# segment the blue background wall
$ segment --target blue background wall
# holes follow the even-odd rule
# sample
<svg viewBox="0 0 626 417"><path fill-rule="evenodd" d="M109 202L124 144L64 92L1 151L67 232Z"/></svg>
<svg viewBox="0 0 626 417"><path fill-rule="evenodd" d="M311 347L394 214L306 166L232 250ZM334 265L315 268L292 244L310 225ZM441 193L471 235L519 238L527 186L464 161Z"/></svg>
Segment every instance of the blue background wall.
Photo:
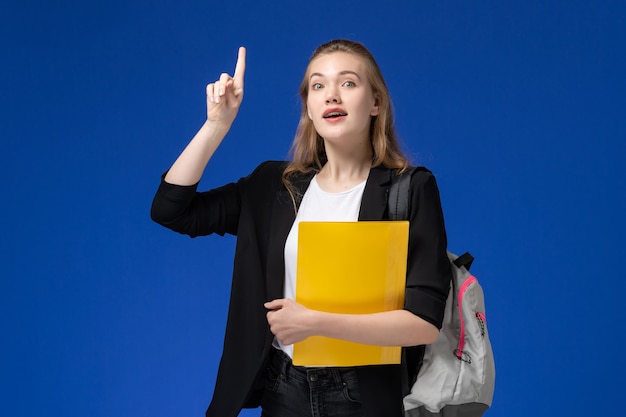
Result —
<svg viewBox="0 0 626 417"><path fill-rule="evenodd" d="M235 125L208 168L202 189L246 176L261 160L285 158L299 115L297 88L309 55L318 44L340 36L364 42L378 59L393 95L399 132L415 160L433 169L439 181L452 252L471 250L477 259L473 269L482 282L487 298L487 316L497 363L496 394L490 416L566 415L621 415L625 367L621 355L624 327L621 303L625 197L622 163L626 136L626 4L621 1L429 1L245 2L115 0L46 2L25 0L0 2L0 126L2 169L0 264L0 414L4 416L201 416L211 396L222 343L234 243L234 237L189 239L152 224L148 210L161 175L200 126L205 114L204 86L235 66L237 46L248 46L245 100Z"/></svg>

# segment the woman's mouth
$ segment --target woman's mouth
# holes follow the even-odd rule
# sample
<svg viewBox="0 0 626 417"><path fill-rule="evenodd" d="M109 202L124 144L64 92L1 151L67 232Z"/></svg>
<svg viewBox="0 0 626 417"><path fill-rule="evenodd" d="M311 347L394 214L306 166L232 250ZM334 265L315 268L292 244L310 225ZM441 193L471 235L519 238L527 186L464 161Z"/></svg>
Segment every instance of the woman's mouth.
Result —
<svg viewBox="0 0 626 417"><path fill-rule="evenodd" d="M323 114L323 118L326 119L335 120L347 116L347 113L341 109L327 109Z"/></svg>

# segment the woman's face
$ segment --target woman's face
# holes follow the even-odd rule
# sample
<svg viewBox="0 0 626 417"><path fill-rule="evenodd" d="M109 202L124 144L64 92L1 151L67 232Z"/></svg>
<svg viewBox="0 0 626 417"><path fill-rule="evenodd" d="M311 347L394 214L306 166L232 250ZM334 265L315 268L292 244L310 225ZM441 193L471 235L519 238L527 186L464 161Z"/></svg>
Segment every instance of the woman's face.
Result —
<svg viewBox="0 0 626 417"><path fill-rule="evenodd" d="M308 116L312 121L317 132L326 141L341 143L369 143L371 117L378 114L378 104L366 75L365 64L361 58L353 54L342 52L334 52L316 57L310 64L308 78L308 93L307 104Z"/></svg>

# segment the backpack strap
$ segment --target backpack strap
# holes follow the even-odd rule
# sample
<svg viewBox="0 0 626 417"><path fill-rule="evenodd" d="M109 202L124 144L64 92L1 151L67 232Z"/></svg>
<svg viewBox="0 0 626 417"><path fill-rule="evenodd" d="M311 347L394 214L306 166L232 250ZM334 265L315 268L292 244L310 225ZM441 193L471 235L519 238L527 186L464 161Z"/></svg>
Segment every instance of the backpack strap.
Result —
<svg viewBox="0 0 626 417"><path fill-rule="evenodd" d="M456 258L453 262L454 265L458 268L464 267L469 271L472 264L474 260L474 258L469 252L465 252L465 253Z"/></svg>
<svg viewBox="0 0 626 417"><path fill-rule="evenodd" d="M390 220L403 220L408 219L409 209L409 201L410 179L412 174L416 169L416 167L410 167L400 175L392 174L392 183L389 190L388 203L388 215Z"/></svg>
<svg viewBox="0 0 626 417"><path fill-rule="evenodd" d="M410 177L417 167L410 167L399 176L392 172L391 185L389 189L387 204L388 212L388 218L391 220L404 220L408 219L409 212L410 190ZM403 380L406 381L406 386L402 389L405 391L403 395L407 395L415 382L423 360L425 349L424 345L417 346L405 347L402 350L402 360L403 364L402 368Z"/></svg>

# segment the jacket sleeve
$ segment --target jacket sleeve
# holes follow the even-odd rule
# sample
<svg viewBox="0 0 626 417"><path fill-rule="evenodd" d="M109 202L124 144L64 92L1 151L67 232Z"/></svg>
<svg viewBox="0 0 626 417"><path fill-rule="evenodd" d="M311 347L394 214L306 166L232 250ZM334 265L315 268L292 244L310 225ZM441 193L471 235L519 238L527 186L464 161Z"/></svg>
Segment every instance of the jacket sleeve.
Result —
<svg viewBox="0 0 626 417"><path fill-rule="evenodd" d="M405 308L440 329L442 325L446 301L449 291L452 275L450 263L447 254L447 240L439 192L434 176L428 170L417 170L411 178L411 197L409 218L410 222L406 291L405 296Z"/></svg>
<svg viewBox="0 0 626 417"><path fill-rule="evenodd" d="M193 237L215 233L222 235L226 233L236 234L240 206L239 187L238 183L233 183L205 192L197 192L197 185L183 186L167 183L162 175L161 182L153 200L151 210L151 218L157 223L174 231Z"/></svg>
<svg viewBox="0 0 626 417"><path fill-rule="evenodd" d="M193 237L215 233L222 235L228 233L236 236L238 227L242 203L242 194L246 192L246 186L258 176L257 182L262 181L264 168L272 169L276 164L265 162L257 167L251 174L235 182L204 192L197 192L197 185L183 186L168 183L164 180L165 174L162 176L160 185L154 197L151 209L151 218L157 223L174 231Z"/></svg>

